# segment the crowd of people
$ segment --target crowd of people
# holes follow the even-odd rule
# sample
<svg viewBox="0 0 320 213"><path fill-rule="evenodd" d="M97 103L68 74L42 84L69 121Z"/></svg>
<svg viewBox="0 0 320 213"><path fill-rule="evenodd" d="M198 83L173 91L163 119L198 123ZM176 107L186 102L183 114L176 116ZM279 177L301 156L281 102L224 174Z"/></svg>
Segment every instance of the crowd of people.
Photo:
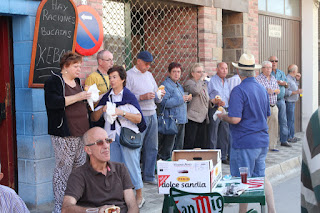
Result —
<svg viewBox="0 0 320 213"><path fill-rule="evenodd" d="M289 65L287 76L277 68L278 60L276 56L272 56L260 66L255 64L254 57L250 54L243 54L237 63L233 63L235 75L228 79L228 64L223 62L218 63L216 75L209 78L202 64L196 63L190 67L189 77L182 86L179 81L183 70L181 63L173 62L169 64L166 79L158 85L163 85L164 89L159 88L152 74L149 70L154 57L147 51L143 51L138 54L135 66L127 71L121 66L114 66L112 53L104 49L97 54L98 69L85 79L85 90L80 82L79 75L81 71L82 57L75 53L67 52L60 61L61 73L54 73L45 83L45 101L48 118L48 132L51 136L56 162L53 177L53 186L55 202L54 212L79 212L88 207L99 207L101 211L114 205L119 206L122 212L138 212L145 202L142 192L143 183L156 185L155 167L157 159L170 160L173 150L200 148L205 149L221 149L221 159L223 164L229 164L232 176L239 176L238 167L249 167L249 176L265 176L265 160L268 150L277 152L278 124L280 128L280 138L281 146L289 147L300 139L294 137L294 115L295 103L302 91L299 87L300 74L296 65ZM176 132L168 131L158 132L158 123L157 106L164 119L172 119L176 128ZM95 83L99 91L99 99L94 105L94 110L90 111L85 101L93 95L87 89ZM274 209L271 184L266 180L266 191L268 207L272 213ZM255 72L262 68L262 73ZM215 120L213 115L218 115Z"/></svg>

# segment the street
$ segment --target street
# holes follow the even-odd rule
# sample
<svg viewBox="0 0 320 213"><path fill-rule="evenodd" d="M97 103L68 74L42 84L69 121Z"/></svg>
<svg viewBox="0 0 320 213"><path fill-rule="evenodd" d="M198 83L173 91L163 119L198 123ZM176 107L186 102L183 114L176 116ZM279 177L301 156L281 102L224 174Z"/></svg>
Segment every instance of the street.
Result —
<svg viewBox="0 0 320 213"><path fill-rule="evenodd" d="M297 174L289 178L288 180L280 181L273 183L272 183L274 194L275 204L277 213L288 213L286 212L295 213L299 213L300 211L300 173L297 173ZM226 213L234 213L238 212L238 204L225 204L225 208L223 212ZM258 204L249 204L248 206L248 210L252 208L254 208L260 212L260 205Z"/></svg>

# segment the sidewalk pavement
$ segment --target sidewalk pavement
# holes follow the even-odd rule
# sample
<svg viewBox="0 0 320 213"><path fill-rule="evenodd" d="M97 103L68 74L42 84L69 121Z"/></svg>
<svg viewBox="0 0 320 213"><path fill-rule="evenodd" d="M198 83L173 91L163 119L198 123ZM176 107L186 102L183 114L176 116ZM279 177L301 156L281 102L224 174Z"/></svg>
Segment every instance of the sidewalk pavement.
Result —
<svg viewBox="0 0 320 213"><path fill-rule="evenodd" d="M292 144L292 148L280 146L280 142L278 140L278 146L279 152L268 152L266 160L266 175L268 179L272 182L279 181L291 176L294 173L299 173L301 168L302 142L305 134L301 132L300 133L296 133L296 137L302 138L302 140ZM158 189L156 185L144 184L143 195L146 200L145 204L140 210L141 213L158 213L162 212L162 206L164 195L158 193ZM31 211L31 213L51 213L53 208L53 204L51 203ZM224 176L230 174L230 169L229 165L222 164L222 175Z"/></svg>
<svg viewBox="0 0 320 213"><path fill-rule="evenodd" d="M268 179L272 182L278 181L287 177L289 177L294 173L299 173L301 168L302 145L302 141L305 134L301 132L297 133L296 132L296 136L302 139L296 143L291 143L292 147L286 147L280 146L280 142L278 140L278 146L279 152L268 152L266 160L266 175ZM144 198L145 196L146 202L145 204L140 210L141 213L158 213L162 212L163 195L159 195L158 192L157 186L148 184L144 184L143 193ZM224 176L230 174L230 169L229 165L222 164L222 175Z"/></svg>

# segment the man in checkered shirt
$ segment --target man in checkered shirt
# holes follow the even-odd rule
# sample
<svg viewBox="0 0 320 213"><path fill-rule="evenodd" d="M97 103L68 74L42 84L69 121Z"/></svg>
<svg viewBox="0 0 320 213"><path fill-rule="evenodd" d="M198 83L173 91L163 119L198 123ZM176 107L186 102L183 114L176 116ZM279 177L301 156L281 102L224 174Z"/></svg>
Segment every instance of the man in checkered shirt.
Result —
<svg viewBox="0 0 320 213"><path fill-rule="evenodd" d="M278 135L278 109L276 104L277 102L277 96L280 92L278 84L276 79L272 74L271 76L272 68L272 63L269 61L265 61L263 62L262 63L262 73L256 77L256 80L267 90L269 97L270 108L271 114L268 118L267 120L269 137L269 150L271 151L275 151L275 152L279 151L276 147Z"/></svg>

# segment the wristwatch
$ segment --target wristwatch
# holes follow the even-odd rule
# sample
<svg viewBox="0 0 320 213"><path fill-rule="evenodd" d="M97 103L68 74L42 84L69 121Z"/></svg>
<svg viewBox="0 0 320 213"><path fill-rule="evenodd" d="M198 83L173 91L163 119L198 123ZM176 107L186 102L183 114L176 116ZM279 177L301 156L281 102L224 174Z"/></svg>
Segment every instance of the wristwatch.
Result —
<svg viewBox="0 0 320 213"><path fill-rule="evenodd" d="M126 113L127 112L123 111L123 117L125 117Z"/></svg>

